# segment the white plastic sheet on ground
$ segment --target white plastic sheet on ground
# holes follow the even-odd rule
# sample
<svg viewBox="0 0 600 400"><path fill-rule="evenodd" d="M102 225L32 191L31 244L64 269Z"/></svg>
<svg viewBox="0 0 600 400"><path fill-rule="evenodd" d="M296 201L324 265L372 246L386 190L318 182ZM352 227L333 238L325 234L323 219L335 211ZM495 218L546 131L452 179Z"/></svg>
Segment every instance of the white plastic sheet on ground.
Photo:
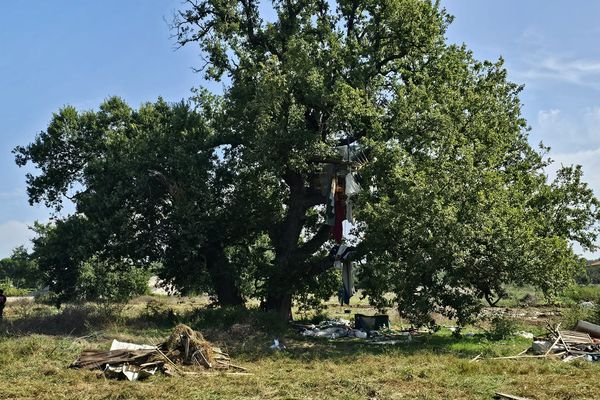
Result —
<svg viewBox="0 0 600 400"><path fill-rule="evenodd" d="M137 344L125 342L121 342L115 339L114 339L111 345L110 351L119 350L149 350L156 349L156 346L141 344Z"/></svg>

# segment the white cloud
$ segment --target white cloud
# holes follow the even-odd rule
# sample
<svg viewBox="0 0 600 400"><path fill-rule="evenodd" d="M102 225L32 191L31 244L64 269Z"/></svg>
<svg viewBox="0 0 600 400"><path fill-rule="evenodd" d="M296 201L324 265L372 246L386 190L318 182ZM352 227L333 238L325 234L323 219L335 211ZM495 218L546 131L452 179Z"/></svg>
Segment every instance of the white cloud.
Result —
<svg viewBox="0 0 600 400"><path fill-rule="evenodd" d="M600 76L600 60L574 59L569 59L552 56L546 56L531 61L528 69L517 74L518 77L534 80L549 80L569 83L588 87L596 89L600 89L600 83L598 79Z"/></svg>
<svg viewBox="0 0 600 400"><path fill-rule="evenodd" d="M25 222L13 220L0 224L0 259L9 256L14 248L20 245L24 245L29 248L29 240L34 237L34 233L27 227L32 224Z"/></svg>
<svg viewBox="0 0 600 400"><path fill-rule="evenodd" d="M24 190L20 188L13 188L15 189L0 192L0 199L6 200L7 199L21 198L25 196L25 190Z"/></svg>
<svg viewBox="0 0 600 400"><path fill-rule="evenodd" d="M564 114L560 109L540 110L538 113L537 120L533 125L533 129L532 136L536 139L540 139L547 145L555 149L560 153L571 153L584 150L594 149L600 147L600 107L589 107L571 114Z"/></svg>
<svg viewBox="0 0 600 400"><path fill-rule="evenodd" d="M551 154L551 157L555 162L551 171L552 173L562 165L566 166L573 165L581 165L584 173L584 179L594 191L597 197L600 197L600 148L593 149L570 153Z"/></svg>
<svg viewBox="0 0 600 400"><path fill-rule="evenodd" d="M545 35L536 27L531 26L526 28L522 33L515 41L516 44L522 47L525 47L538 49L543 46L547 43Z"/></svg>
<svg viewBox="0 0 600 400"><path fill-rule="evenodd" d="M548 110L540 110L538 113L538 120L540 124L546 124L544 123L555 122L559 117L560 119L560 110L558 109L552 109Z"/></svg>

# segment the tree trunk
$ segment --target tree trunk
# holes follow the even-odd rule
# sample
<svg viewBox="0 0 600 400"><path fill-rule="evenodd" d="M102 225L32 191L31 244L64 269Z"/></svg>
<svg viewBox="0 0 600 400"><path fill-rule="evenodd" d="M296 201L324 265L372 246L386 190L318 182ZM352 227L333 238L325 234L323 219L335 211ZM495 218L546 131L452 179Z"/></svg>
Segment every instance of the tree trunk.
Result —
<svg viewBox="0 0 600 400"><path fill-rule="evenodd" d="M219 305L226 306L240 306L244 305L244 300L237 286L235 278L235 273L226 256L224 250L221 246L214 246L207 257L207 268L212 281Z"/></svg>
<svg viewBox="0 0 600 400"><path fill-rule="evenodd" d="M288 321L292 319L292 297L298 288L298 284L305 280L322 273L323 269L315 268L306 262L329 238L330 227L324 226L315 234L313 238L300 245L300 237L306 221L306 210L317 204L324 203L327 199L319 194L315 201L315 193L306 187L303 177L297 173L289 171L285 175L285 180L289 187L290 191L287 201L288 208L285 219L269 234L275 249L274 270L267 283L267 291L264 306L266 310L276 312L283 320Z"/></svg>
<svg viewBox="0 0 600 400"><path fill-rule="evenodd" d="M281 294L277 295L269 294L266 299L265 306L266 310L274 312L279 316L281 320L285 321L289 321L293 319L292 312L292 294Z"/></svg>

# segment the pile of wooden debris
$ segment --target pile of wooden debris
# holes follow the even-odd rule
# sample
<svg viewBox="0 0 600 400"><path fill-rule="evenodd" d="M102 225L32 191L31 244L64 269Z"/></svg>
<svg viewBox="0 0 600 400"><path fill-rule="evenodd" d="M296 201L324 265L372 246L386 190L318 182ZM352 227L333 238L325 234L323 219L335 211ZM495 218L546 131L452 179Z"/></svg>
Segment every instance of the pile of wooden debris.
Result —
<svg viewBox="0 0 600 400"><path fill-rule="evenodd" d="M549 332L547 336L534 338L532 346L518 354L513 356L492 357L491 360L498 359L544 358L556 358L560 359L564 362L569 362L577 359L581 359L593 362L600 361L600 326L586 321L579 321L572 330L560 330L560 324L555 327L548 326ZM480 354L470 361L478 361L483 359Z"/></svg>
<svg viewBox="0 0 600 400"><path fill-rule="evenodd" d="M183 366L193 366L199 368L203 371L212 370L226 370L233 369L246 371L245 368L231 364L230 357L219 348L214 346L203 337L201 333L196 331L185 325L178 325L166 341L155 346L121 342L114 340L110 350L84 350L75 362L70 365L74 368L101 369L107 377L122 378L130 380L136 380L153 375L159 370L169 376L177 374L182 375L194 374L199 372L185 370Z"/></svg>
<svg viewBox="0 0 600 400"><path fill-rule="evenodd" d="M600 361L600 326L584 321L579 321L573 330L560 330L558 325L555 329L549 328L550 332L546 339L534 341L532 348L534 354L547 356L551 354L555 356L561 357L564 362L568 362L573 360L582 358L588 361Z"/></svg>
<svg viewBox="0 0 600 400"><path fill-rule="evenodd" d="M168 339L158 347L160 352L164 354L171 360L184 365L196 365L208 369L228 369L232 367L230 363L230 357L219 348L214 346L203 337L201 333L193 330L188 326L181 324L176 327Z"/></svg>

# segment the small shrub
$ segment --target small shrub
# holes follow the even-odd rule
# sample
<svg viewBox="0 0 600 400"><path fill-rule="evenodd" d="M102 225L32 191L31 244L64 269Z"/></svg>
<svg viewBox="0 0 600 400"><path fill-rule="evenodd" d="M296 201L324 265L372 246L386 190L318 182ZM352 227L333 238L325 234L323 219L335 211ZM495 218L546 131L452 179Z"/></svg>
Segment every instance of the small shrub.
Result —
<svg viewBox="0 0 600 400"><path fill-rule="evenodd" d="M538 301L537 297L533 294L529 293L526 293L523 297L519 299L519 305L522 307L528 307L536 305Z"/></svg>
<svg viewBox="0 0 600 400"><path fill-rule="evenodd" d="M180 316L175 312L173 308L154 299L150 299L147 303L139 318L141 320L155 324L155 325L164 327L169 326L173 326L180 322Z"/></svg>
<svg viewBox="0 0 600 400"><path fill-rule="evenodd" d="M47 291L49 292L43 292L35 295L34 299L35 303L40 304L52 306L56 306L60 305L60 301L59 296L55 293L51 291Z"/></svg>
<svg viewBox="0 0 600 400"><path fill-rule="evenodd" d="M0 289L4 290L4 294L8 297L22 296L26 296L30 294L31 290L32 289L17 288L13 286L10 280L6 280L1 283L0 284Z"/></svg>
<svg viewBox="0 0 600 400"><path fill-rule="evenodd" d="M578 320L586 320L591 322L590 320L593 314L593 310L583 308L576 304L568 308L563 309L560 320L561 325L561 329L572 329L576 324Z"/></svg>
<svg viewBox="0 0 600 400"><path fill-rule="evenodd" d="M600 325L600 304L596 304L592 310L591 310L588 321L596 324Z"/></svg>
<svg viewBox="0 0 600 400"><path fill-rule="evenodd" d="M319 311L314 314L309 317L311 318L305 319L299 319L298 322L313 324L317 325L318 324L322 322L326 321L330 319L330 316L326 313L322 311Z"/></svg>
<svg viewBox="0 0 600 400"><path fill-rule="evenodd" d="M20 299L22 300L17 300L10 303L10 314L13 319L23 319L45 317L52 315L56 310L43 305L38 304L31 301L27 299Z"/></svg>
<svg viewBox="0 0 600 400"><path fill-rule="evenodd" d="M503 316L498 315L491 318L490 323L490 328L487 330L486 335L490 340L501 340L506 339L515 333L519 329L519 325L515 319L509 317Z"/></svg>
<svg viewBox="0 0 600 400"><path fill-rule="evenodd" d="M102 329L110 325L118 324L123 322L122 314L123 304L95 304L91 303L81 304L69 304L59 310L54 309L34 303L28 301L28 304L24 304L15 310L15 318L10 320L10 331L22 334L27 334L36 333L53 335L58 334L62 335L79 334Z"/></svg>
<svg viewBox="0 0 600 400"><path fill-rule="evenodd" d="M578 304L584 301L590 301L596 303L600 303L600 285L572 285L563 292L561 297L564 302L572 304L574 303Z"/></svg>

